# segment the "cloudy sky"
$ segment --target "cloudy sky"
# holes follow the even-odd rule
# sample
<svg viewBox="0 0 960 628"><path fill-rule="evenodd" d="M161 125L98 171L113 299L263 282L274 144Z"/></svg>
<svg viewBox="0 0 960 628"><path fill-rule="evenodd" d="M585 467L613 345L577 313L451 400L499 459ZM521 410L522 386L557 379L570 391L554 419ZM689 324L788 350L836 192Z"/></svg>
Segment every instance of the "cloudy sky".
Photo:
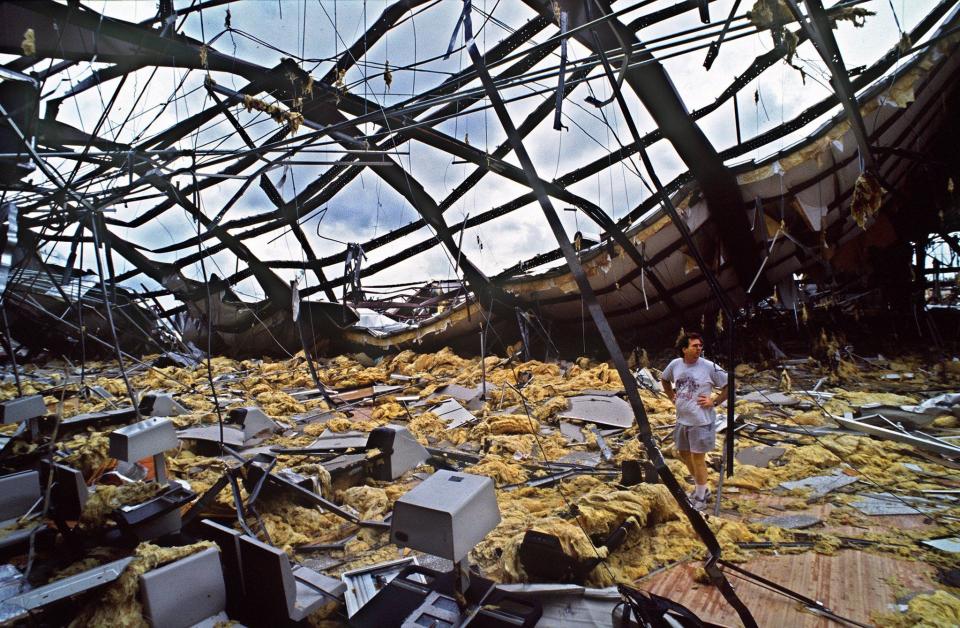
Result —
<svg viewBox="0 0 960 628"><path fill-rule="evenodd" d="M315 77L324 76L334 60L372 24L389 3L381 0L298 1L257 0L230 5L231 31L225 31L226 6L192 14L181 22L180 31L226 53L269 68L290 57ZM455 0L441 0L416 9L344 76L347 90L377 106L395 105L471 66L460 35L455 52L446 61L442 58L463 5ZM631 140L616 104L597 109L583 100L591 94L602 100L612 93L604 76L595 70L590 81L579 85L563 105L565 131L554 131L550 114L525 141L541 179L551 180L600 158ZM701 67L710 39L675 46L677 32L701 26L696 10L637 32L663 62L689 111L711 103L755 57L773 48L769 32L752 33L725 43L710 72ZM100 135L126 143L142 142L180 120L214 104L203 88L204 72L148 67L129 75ZM319 257L344 251L347 242L363 242L418 219L415 209L368 168L324 207L302 223ZM787 121L829 93L827 72L808 42L799 48L795 62L807 76L780 62L738 95L744 140ZM489 275L556 246L535 203L463 233L463 251ZM860 5L876 12L861 29L844 22L834 31L849 68L870 64L894 45L936 3L931 0L874 0ZM639 161L612 164L605 171L569 186L571 191L599 205L616 220L648 197ZM438 203L475 169L419 142L406 142L396 149L395 157ZM474 22L478 46L485 51L535 15L519 0L475 0ZM482 150L493 151L506 137L485 99L459 116L442 122L435 128ZM454 203L444 216L450 225L512 200L527 190L495 174L487 174L476 187ZM367 285L454 277L454 263L438 245L368 279ZM559 55L550 55L535 68L547 76L502 90L517 124L545 99L553 99ZM197 226L177 207L138 229L116 229L121 236L153 249L184 239ZM64 102L60 120L90 131L120 82L115 78ZM179 148L234 149L244 146L222 115L179 143ZM303 253L294 236L278 231L246 242L263 260L304 260ZM289 164L268 173L287 201L322 173L326 166ZM719 151L735 144L733 105L729 101L698 123ZM137 22L154 17L156 2L111 0L83 3L114 18ZM660 141L649 150L659 176L665 182L687 170L668 143ZM45 83L44 98L62 94L103 64L83 62ZM255 183L227 215L227 219L262 213L274 207ZM243 181L227 180L201 194L201 205L207 216L215 216ZM234 107L233 111L258 143L278 129L269 117ZM643 2L624 0L613 5L624 23L674 4L674 0ZM424 229L369 253L367 265L433 236L431 230ZM792 135L736 160L763 159L816 129L829 117L824 116ZM145 212L161 200L155 197L117 205L115 216L130 219ZM228 252L215 255L205 272L228 276L237 268L237 259ZM637 98L628 89L627 102L642 134L655 126ZM579 229L588 234L598 231L581 213L563 211L561 215L570 234ZM718 0L710 5L714 24L723 21L734 2ZM301 288L317 284L314 275L280 269L280 275L298 280ZM237 75L213 74L218 84L239 90L247 83ZM588 56L587 50L572 41L569 52L571 63ZM196 252L193 248L151 256L168 261ZM260 295L256 282L248 279L239 289L253 298ZM224 166L204 166L207 157L198 160L199 177L216 172ZM558 31L550 25L526 46L544 41ZM83 189L87 193L101 192L113 183L109 179ZM337 159L339 154L315 153L301 159ZM327 267L328 278L342 275L342 265ZM189 276L201 277L199 265L184 269ZM73 163L49 161L64 173ZM191 184L192 176L174 178L182 187ZM384 67L391 67L392 85L384 82ZM156 190L146 188L135 196L156 196ZM381 131L370 123L361 127L367 133ZM185 0L176 0L177 9L189 5ZM53 255L66 255L62 246Z"/></svg>

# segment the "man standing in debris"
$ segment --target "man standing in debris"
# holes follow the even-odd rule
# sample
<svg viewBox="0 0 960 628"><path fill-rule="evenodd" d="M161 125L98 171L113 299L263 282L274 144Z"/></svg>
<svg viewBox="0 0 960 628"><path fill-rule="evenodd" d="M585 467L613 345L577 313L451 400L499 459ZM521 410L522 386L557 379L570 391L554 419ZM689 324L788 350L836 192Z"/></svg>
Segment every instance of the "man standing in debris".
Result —
<svg viewBox="0 0 960 628"><path fill-rule="evenodd" d="M708 475L705 459L706 453L715 449L716 439L715 425L716 419L715 407L727 399L727 373L714 363L701 357L704 343L699 333L684 333L677 341L676 348L682 357L672 360L662 373L661 379L666 395L676 404L677 424L674 435L675 443L679 456L694 477L695 489L690 496L694 506L703 509L711 496L707 483ZM720 391L714 398L713 389L718 387Z"/></svg>

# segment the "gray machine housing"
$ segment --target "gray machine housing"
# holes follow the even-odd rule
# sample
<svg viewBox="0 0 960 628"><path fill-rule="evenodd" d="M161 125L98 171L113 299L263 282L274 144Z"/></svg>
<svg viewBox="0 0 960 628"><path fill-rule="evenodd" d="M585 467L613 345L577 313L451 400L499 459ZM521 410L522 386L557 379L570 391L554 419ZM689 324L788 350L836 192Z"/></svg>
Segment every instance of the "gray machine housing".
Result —
<svg viewBox="0 0 960 628"><path fill-rule="evenodd" d="M376 428L370 432L366 445L367 449L377 448L384 454L381 458L375 462L370 476L377 480L389 481L397 479L407 471L426 461L429 457L429 453L414 437L406 427L392 424Z"/></svg>
<svg viewBox="0 0 960 628"><path fill-rule="evenodd" d="M17 423L47 415L47 409L45 404L41 395L29 395L31 396L20 397L0 402L0 423L5 424Z"/></svg>
<svg viewBox="0 0 960 628"><path fill-rule="evenodd" d="M390 542L456 562L464 558L474 546L499 524L501 519L492 479L483 476L440 470L403 496L395 503L391 526Z"/></svg>
<svg viewBox="0 0 960 628"><path fill-rule="evenodd" d="M112 431L109 435L109 452L111 457L128 462L134 462L177 447L179 443L173 423L167 418L153 417Z"/></svg>

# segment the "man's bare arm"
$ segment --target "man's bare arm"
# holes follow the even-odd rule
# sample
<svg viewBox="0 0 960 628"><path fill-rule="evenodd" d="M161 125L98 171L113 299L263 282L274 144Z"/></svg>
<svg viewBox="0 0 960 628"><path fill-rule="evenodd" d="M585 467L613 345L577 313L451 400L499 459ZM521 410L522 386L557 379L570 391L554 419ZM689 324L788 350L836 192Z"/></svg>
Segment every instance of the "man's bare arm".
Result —
<svg viewBox="0 0 960 628"><path fill-rule="evenodd" d="M718 395L714 398L713 403L714 406L718 406L728 399L729 393L729 384L721 389Z"/></svg>
<svg viewBox="0 0 960 628"><path fill-rule="evenodd" d="M675 392L670 381L665 380L661 380L661 383L667 396L672 402L675 401Z"/></svg>

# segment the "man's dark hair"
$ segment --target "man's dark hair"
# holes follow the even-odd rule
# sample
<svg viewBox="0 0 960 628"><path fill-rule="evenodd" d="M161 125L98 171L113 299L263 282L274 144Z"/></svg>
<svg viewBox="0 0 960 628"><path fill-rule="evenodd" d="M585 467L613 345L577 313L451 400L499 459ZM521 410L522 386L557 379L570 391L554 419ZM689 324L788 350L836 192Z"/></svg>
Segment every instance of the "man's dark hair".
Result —
<svg viewBox="0 0 960 628"><path fill-rule="evenodd" d="M683 333L677 340L675 347L678 353L682 356L683 354L683 350L687 348L691 340L699 340L703 341L702 334L695 332Z"/></svg>

